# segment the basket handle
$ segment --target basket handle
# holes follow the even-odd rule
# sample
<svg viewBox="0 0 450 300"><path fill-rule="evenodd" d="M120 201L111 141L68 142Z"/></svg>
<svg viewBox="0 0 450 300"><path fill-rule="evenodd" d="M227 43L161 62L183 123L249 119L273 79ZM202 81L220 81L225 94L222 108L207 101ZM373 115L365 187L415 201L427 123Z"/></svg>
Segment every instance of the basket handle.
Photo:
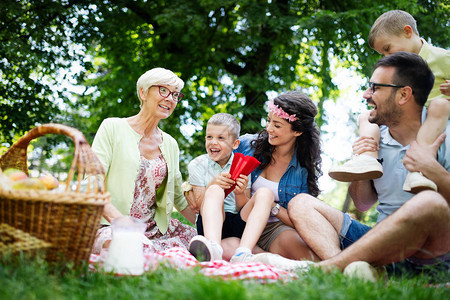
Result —
<svg viewBox="0 0 450 300"><path fill-rule="evenodd" d="M31 140L38 138L47 134L58 134L65 135L71 137L77 147L78 144L87 143L87 142L83 134L78 130L74 128L62 124L48 123L50 124L45 124L37 126L32 129L16 142L17 147L27 148Z"/></svg>
<svg viewBox="0 0 450 300"><path fill-rule="evenodd" d="M66 191L69 190L72 179L74 179L75 172L77 172L77 187L76 191L80 192L84 175L87 176L87 193L94 192L94 193L105 192L105 188L103 186L104 170L102 165L97 157L90 147L82 132L77 129L61 124L50 123L37 126L32 129L17 141L0 159L0 167L5 168L12 167L20 169L28 174L27 159L27 149L29 144L32 140L47 134L59 134L71 137L75 145L75 152L71 167L66 182ZM102 179L98 179L98 175L102 175Z"/></svg>

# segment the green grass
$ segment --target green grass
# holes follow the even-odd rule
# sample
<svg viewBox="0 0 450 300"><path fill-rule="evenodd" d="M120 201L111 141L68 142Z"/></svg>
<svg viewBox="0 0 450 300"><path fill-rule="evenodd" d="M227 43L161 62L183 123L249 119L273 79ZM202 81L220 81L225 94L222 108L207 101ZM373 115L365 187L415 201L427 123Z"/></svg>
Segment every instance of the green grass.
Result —
<svg viewBox="0 0 450 300"><path fill-rule="evenodd" d="M306 274L299 274L299 279L286 283L264 283L252 281L224 280L220 278L213 278L202 275L198 269L178 270L162 266L153 272L148 272L141 276L115 276L87 270L86 266L74 270L70 265L62 266L50 266L38 257L31 258L20 256L0 258L0 299L14 300L19 299L92 299L96 300L107 299L191 299L195 300L206 299L228 299L232 300L247 299L346 299L409 299L450 299L450 289L443 284L428 285L429 278L425 277L405 278L392 278L386 283L382 282L374 283L348 278L339 273L326 274L319 270L315 269ZM186 224L190 223L180 214L175 212L172 216L179 219ZM442 274L443 282L450 281L448 272Z"/></svg>
<svg viewBox="0 0 450 300"><path fill-rule="evenodd" d="M186 224L192 226L194 225L188 221L181 213L177 211L173 211L171 215L172 218L180 220L181 223Z"/></svg>
<svg viewBox="0 0 450 300"><path fill-rule="evenodd" d="M61 272L61 268L50 267L46 262L38 259L31 259L18 256L0 260L0 299L134 299L230 299L234 300L243 299L391 299L450 299L450 289L442 285L427 287L427 277L418 277L410 279L394 278L387 283L368 283L360 280L348 278L339 273L326 274L319 270L313 270L309 273L299 275L299 279L288 283L277 282L268 284L252 281L225 280L203 276L198 269L184 270L179 271L162 266L155 271L137 277L127 276L116 276L88 271L83 269Z"/></svg>

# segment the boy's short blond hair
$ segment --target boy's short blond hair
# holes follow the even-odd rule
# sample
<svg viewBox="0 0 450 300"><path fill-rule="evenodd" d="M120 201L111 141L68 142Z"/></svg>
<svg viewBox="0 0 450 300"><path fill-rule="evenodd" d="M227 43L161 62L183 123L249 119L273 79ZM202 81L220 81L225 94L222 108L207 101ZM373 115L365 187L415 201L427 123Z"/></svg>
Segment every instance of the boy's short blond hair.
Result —
<svg viewBox="0 0 450 300"><path fill-rule="evenodd" d="M372 26L369 34L368 41L370 47L374 49L375 39L381 35L393 35L398 36L402 33L404 26L409 25L412 29L415 34L419 36L416 21L410 14L404 11L400 10L393 10L386 12L379 16Z"/></svg>
<svg viewBox="0 0 450 300"><path fill-rule="evenodd" d="M238 120L233 115L226 113L218 113L216 114L215 114L208 120L207 125L214 125L227 126L230 134L232 135L234 139L238 139L240 134L240 124Z"/></svg>

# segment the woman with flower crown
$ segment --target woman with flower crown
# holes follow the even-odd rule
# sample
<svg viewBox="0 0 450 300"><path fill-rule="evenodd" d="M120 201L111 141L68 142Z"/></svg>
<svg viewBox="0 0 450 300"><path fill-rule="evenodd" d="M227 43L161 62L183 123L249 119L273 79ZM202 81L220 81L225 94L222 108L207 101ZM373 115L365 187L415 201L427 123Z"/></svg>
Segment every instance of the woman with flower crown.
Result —
<svg viewBox="0 0 450 300"><path fill-rule="evenodd" d="M317 256L305 243L298 234L289 218L287 211L287 205L292 198L301 193L308 193L314 196L319 195L318 177L322 174L320 168L321 161L320 152L320 133L314 121L317 111L315 104L303 93L296 91L285 93L268 102L269 110L266 127L257 134L247 134L240 137L240 145L236 151L248 155L252 155L260 161L261 165L251 173L252 192L263 186L268 187L273 191L275 198L270 214L269 219L257 244L261 249L254 249L255 252L265 251L275 253L287 258L298 260L306 259L311 260L316 260ZM263 261L255 258L260 254L253 255L246 249L236 249L238 241L235 237L223 241L225 253L232 256L231 262L242 261ZM269 264L276 257L272 255ZM246 226L253 226L248 222ZM280 265L276 261L273 265Z"/></svg>

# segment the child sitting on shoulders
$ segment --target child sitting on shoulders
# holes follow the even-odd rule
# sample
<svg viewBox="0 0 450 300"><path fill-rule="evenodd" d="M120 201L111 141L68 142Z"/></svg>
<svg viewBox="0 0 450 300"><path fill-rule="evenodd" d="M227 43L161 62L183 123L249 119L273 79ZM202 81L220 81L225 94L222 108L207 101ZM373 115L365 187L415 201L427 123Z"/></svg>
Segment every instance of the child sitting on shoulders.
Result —
<svg viewBox="0 0 450 300"><path fill-rule="evenodd" d="M450 112L450 105L449 101L450 91L450 50L440 48L432 46L419 36L415 20L409 13L399 10L392 10L381 15L374 23L370 31L368 40L370 47L383 55L387 56L400 51L411 52L419 55L427 62L435 77L434 85L427 102L428 108L426 119L422 124L416 138L417 144L431 145L446 128ZM360 138L356 142L369 139L372 141L372 147L363 149L354 148L354 156L348 161L342 165L330 168L329 176L337 180L347 182L362 180L369 180L378 178L383 175L383 168L378 158L378 154L380 135L380 130L376 123L376 106L375 109L361 114L358 121ZM436 184L418 172L408 172L402 189L412 193L417 193L423 190L437 190ZM375 96L378 90L391 88L396 90L410 88L402 84L401 80L392 82L370 82L369 86L372 96Z"/></svg>

